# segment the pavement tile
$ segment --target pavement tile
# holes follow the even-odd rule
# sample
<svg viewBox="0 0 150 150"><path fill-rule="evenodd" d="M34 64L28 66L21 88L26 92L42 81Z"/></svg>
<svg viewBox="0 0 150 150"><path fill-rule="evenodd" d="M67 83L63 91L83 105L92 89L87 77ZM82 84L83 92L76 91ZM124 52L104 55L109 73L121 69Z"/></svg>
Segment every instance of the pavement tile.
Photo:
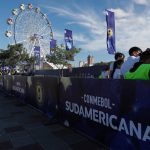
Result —
<svg viewBox="0 0 150 150"><path fill-rule="evenodd" d="M11 112L11 115L21 115L25 112L23 111L14 111L16 112Z"/></svg>
<svg viewBox="0 0 150 150"><path fill-rule="evenodd" d="M8 135L3 132L1 132L0 135L0 143L7 141L8 141L9 137Z"/></svg>
<svg viewBox="0 0 150 150"><path fill-rule="evenodd" d="M11 117L9 121L8 117L6 120L2 119L4 120L0 119L0 129L10 128L16 126L18 126L19 125L17 121L13 120L15 121L11 121L12 119Z"/></svg>
<svg viewBox="0 0 150 150"><path fill-rule="evenodd" d="M13 117L12 116L10 113L5 114L7 113L3 114L5 113L1 113L0 115L0 119L5 119Z"/></svg>
<svg viewBox="0 0 150 150"><path fill-rule="evenodd" d="M52 132L54 135L62 140L67 143L70 144L76 143L85 139L84 137L76 133L72 130L65 128L57 131L52 131Z"/></svg>
<svg viewBox="0 0 150 150"><path fill-rule="evenodd" d="M19 131L21 131L25 129L21 126L17 126L13 127L5 128L5 132L8 133Z"/></svg>
<svg viewBox="0 0 150 150"><path fill-rule="evenodd" d="M41 127L43 127L43 124L41 122L37 122L35 123L24 123L23 126L26 130L29 130Z"/></svg>
<svg viewBox="0 0 150 150"><path fill-rule="evenodd" d="M7 150L13 148L13 143L12 145L11 141L2 141L4 142L0 142L0 150Z"/></svg>
<svg viewBox="0 0 150 150"><path fill-rule="evenodd" d="M27 131L23 130L24 131L20 131L12 132L8 134L7 134L10 138L14 138L21 137L19 138L24 137L25 137L29 135L29 133Z"/></svg>
<svg viewBox="0 0 150 150"><path fill-rule="evenodd" d="M38 142L39 143L43 146L45 150L71 150L71 149L68 144L69 143L66 143L62 140L57 137L56 137L53 135L44 135L46 136L42 135L44 136L38 136L34 137Z"/></svg>
<svg viewBox="0 0 150 150"><path fill-rule="evenodd" d="M30 116L30 118L28 120L28 122L34 123L35 122L43 122L43 123L47 121L49 119L45 116L41 115L34 115Z"/></svg>
<svg viewBox="0 0 150 150"><path fill-rule="evenodd" d="M49 130L49 131L53 132L58 131L64 129L64 127L58 124L53 124L51 125L46 125Z"/></svg>
<svg viewBox="0 0 150 150"><path fill-rule="evenodd" d="M40 144L36 143L35 144L31 144L24 146L21 147L16 149L17 150L44 150L44 149Z"/></svg>
<svg viewBox="0 0 150 150"><path fill-rule="evenodd" d="M21 137L17 137L11 138L11 141L14 147L14 148L18 148L24 146L26 146L30 144L35 144L36 142L32 137L28 135L29 136Z"/></svg>
<svg viewBox="0 0 150 150"><path fill-rule="evenodd" d="M84 141L80 141L79 143L72 144L70 145L72 149L73 150L84 150L82 149L89 150L108 150L103 147L105 146L99 145L97 144L88 140L82 140Z"/></svg>
<svg viewBox="0 0 150 150"><path fill-rule="evenodd" d="M28 133L33 136L36 137L41 137L50 136L51 138L52 133L46 128L43 126L38 126L40 127L32 128L28 129Z"/></svg>

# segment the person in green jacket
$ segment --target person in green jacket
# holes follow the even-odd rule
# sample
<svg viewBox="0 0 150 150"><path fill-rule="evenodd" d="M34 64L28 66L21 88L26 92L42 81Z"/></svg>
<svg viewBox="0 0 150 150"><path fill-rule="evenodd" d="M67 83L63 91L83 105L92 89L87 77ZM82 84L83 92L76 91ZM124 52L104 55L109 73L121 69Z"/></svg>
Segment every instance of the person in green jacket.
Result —
<svg viewBox="0 0 150 150"><path fill-rule="evenodd" d="M150 48L147 48L140 56L140 61L134 64L133 68L129 69L131 70L129 71L125 74L125 79L130 79L145 80L150 80Z"/></svg>

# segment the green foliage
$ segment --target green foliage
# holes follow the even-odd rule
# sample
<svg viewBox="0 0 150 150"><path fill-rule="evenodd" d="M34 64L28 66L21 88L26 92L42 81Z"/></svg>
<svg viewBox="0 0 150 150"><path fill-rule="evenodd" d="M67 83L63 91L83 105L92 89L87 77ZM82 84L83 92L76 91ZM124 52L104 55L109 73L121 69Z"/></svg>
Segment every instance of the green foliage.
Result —
<svg viewBox="0 0 150 150"><path fill-rule="evenodd" d="M9 52L10 51L6 50L1 49L0 52L0 59L1 61L9 58L10 56Z"/></svg>
<svg viewBox="0 0 150 150"><path fill-rule="evenodd" d="M22 62L30 63L34 62L34 58L30 57L29 56L22 44L17 44L15 45L8 45L7 50L1 50L0 53L0 62L2 62L1 65L3 64L5 66L9 66L13 67Z"/></svg>
<svg viewBox="0 0 150 150"><path fill-rule="evenodd" d="M108 65L109 66L111 62L101 62L103 61L96 63L95 62L94 66L103 66Z"/></svg>
<svg viewBox="0 0 150 150"><path fill-rule="evenodd" d="M58 65L62 65L63 67L68 65L69 61L73 61L74 59L75 54L79 53L79 52L82 50L75 47L73 47L73 49L69 51L66 50L63 45L59 45L61 46L57 46L55 49L51 50L53 51L53 55L47 55L46 57L47 61L48 61L56 65L56 66Z"/></svg>

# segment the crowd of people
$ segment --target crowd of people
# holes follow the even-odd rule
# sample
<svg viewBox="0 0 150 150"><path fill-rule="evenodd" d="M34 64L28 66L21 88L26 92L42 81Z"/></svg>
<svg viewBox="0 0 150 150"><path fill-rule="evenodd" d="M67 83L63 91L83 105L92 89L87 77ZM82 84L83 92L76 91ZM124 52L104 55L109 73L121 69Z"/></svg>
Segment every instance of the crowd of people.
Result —
<svg viewBox="0 0 150 150"><path fill-rule="evenodd" d="M129 49L129 56L125 61L125 56L124 54L119 52L115 53L115 61L111 63L109 67L105 68L106 69L102 71L100 76L99 77L99 78L104 79L129 79L146 80L150 80L150 48L148 48L144 51L142 53L142 50L138 47L133 47Z"/></svg>
<svg viewBox="0 0 150 150"><path fill-rule="evenodd" d="M14 75L18 74L16 69L13 68L11 69L7 67L3 68L0 68L0 75Z"/></svg>
<svg viewBox="0 0 150 150"><path fill-rule="evenodd" d="M0 75L27 75L31 76L29 75L34 75L34 73L33 69L29 68L28 66L26 67L20 68L22 67L18 68L20 67L16 67L4 66L5 67L0 67Z"/></svg>

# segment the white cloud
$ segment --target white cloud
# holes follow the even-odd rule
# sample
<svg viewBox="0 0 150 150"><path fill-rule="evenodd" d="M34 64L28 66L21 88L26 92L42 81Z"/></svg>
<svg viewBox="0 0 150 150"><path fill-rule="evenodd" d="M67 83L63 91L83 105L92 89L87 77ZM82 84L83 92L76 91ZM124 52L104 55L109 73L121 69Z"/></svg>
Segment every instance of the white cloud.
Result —
<svg viewBox="0 0 150 150"><path fill-rule="evenodd" d="M102 26L102 22L100 18L94 11L90 10L91 11L87 10L84 10L84 11L79 8L77 9L80 11L73 10L75 11L65 8L59 8L48 6L46 7L50 10L49 11L57 13L57 14L67 18L70 18L71 21L66 24L72 25L70 24L76 24L87 28L89 31L90 32L94 34L100 35L104 32L100 29L100 26Z"/></svg>
<svg viewBox="0 0 150 150"><path fill-rule="evenodd" d="M74 32L73 37L75 43L79 42L77 47L79 47L86 51L95 51L106 48L105 39L106 39L105 35L106 36L105 30L102 29L105 28L106 28L106 23L102 22L100 17L95 11L91 10L89 12L89 9L85 10L82 9L76 5L76 9L78 9L78 11L74 10L75 11L65 8L47 7L49 10L50 11L55 13L60 16L60 15L67 18L70 18L70 21L66 23L69 25L76 25L84 27L87 29L88 34L90 34L90 37L87 37L87 35L84 35L80 33L75 33ZM57 38L63 38L63 36L59 36L62 34L57 32L55 34Z"/></svg>
<svg viewBox="0 0 150 150"><path fill-rule="evenodd" d="M118 18L122 18L130 16L132 13L132 11L131 13L128 9L128 11L124 11L123 9L118 8L116 9L109 9L114 12L115 12L115 17Z"/></svg>
<svg viewBox="0 0 150 150"><path fill-rule="evenodd" d="M83 49L81 50L90 51L95 51L103 49L103 50L106 49L106 38L104 36L100 38L100 37L94 39L94 38L91 39L87 37L83 34L79 33L74 33L73 36L74 44L78 46L76 47ZM64 38L62 33L57 31L56 31L54 36L57 40L58 42L56 43L61 44L64 42L62 41L63 39Z"/></svg>
<svg viewBox="0 0 150 150"><path fill-rule="evenodd" d="M74 32L73 37L74 42L78 42L87 43L89 40L86 36L80 33L75 33ZM54 34L54 38L57 39L60 44L64 43L62 41L64 38L64 34L63 33L59 31L55 31Z"/></svg>
<svg viewBox="0 0 150 150"><path fill-rule="evenodd" d="M118 50L124 50L128 51L130 47L134 46L138 46L142 48L144 50L147 48L145 47L150 47L149 41L150 29L150 25L149 27L150 21L150 16L149 18L150 11L148 10L144 11L142 12L144 13L139 13L139 15L136 11L135 13L131 12L130 15L124 18L120 18L117 20L116 21L116 41Z"/></svg>
<svg viewBox="0 0 150 150"><path fill-rule="evenodd" d="M58 31L54 31L54 38L58 39L62 39L63 37L63 33L62 33Z"/></svg>
<svg viewBox="0 0 150 150"><path fill-rule="evenodd" d="M106 42L104 38L101 40L100 38L98 39L93 40L95 39L91 40L90 40L86 43L80 45L82 49L84 49L86 51L96 51L100 50L98 51L106 49Z"/></svg>
<svg viewBox="0 0 150 150"><path fill-rule="evenodd" d="M84 36L86 35L80 34L74 34L73 38L75 42L76 41L85 43L88 42L89 39L86 37Z"/></svg>
<svg viewBox="0 0 150 150"><path fill-rule="evenodd" d="M116 20L116 43L117 51L127 51L133 46L138 46L142 48L143 50L147 47L150 47L149 41L150 29L150 25L149 27L150 21L150 11L147 9L143 10L143 13L139 12L141 13L136 12L136 10L135 6L127 6L122 9L121 8L111 9L111 10L115 12ZM80 34L78 33L74 33L74 39L77 44L77 47L79 47L86 51L102 51L106 50L106 23L104 19L105 15L103 19L100 18L100 15L93 10L86 9L86 10L82 8L82 9L78 8L78 11L74 10L75 9L70 10L65 8L61 8L49 7L49 11L51 11L57 13L57 14L70 19L70 21L66 23L69 25L74 24L85 27L87 32L90 36L91 37L88 37L80 32ZM140 1L138 0L138 3L144 3L144 1ZM63 37L58 36L58 37L63 38Z"/></svg>
<svg viewBox="0 0 150 150"><path fill-rule="evenodd" d="M149 5L150 3L150 1L148 0L133 0L134 2L135 3L141 5Z"/></svg>

